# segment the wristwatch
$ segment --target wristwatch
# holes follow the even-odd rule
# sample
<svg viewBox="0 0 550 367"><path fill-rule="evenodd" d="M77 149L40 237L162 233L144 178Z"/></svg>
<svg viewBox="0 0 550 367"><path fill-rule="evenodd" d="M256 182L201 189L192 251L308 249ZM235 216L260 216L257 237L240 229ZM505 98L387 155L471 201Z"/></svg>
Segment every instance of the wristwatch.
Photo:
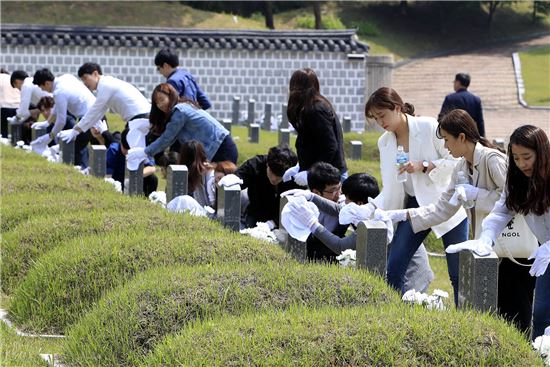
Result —
<svg viewBox="0 0 550 367"><path fill-rule="evenodd" d="M425 160L422 163L423 168L422 172L425 173L426 173L429 166L429 162Z"/></svg>

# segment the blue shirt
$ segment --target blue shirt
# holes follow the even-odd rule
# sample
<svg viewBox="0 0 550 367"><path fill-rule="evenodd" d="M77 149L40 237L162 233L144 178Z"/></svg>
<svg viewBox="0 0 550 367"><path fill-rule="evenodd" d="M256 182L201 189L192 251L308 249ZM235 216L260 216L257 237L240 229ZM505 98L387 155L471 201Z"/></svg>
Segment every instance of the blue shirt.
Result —
<svg viewBox="0 0 550 367"><path fill-rule="evenodd" d="M124 184L125 171L126 165L126 157L121 151L120 147L120 143L116 142L112 142L109 147L106 154L106 173L111 175L113 179L120 182ZM148 161L144 162L144 166L154 166L155 164L153 160L149 157Z"/></svg>
<svg viewBox="0 0 550 367"><path fill-rule="evenodd" d="M148 156L153 156L163 151L174 143L176 139L182 144L191 140L196 140L203 144L208 160L211 161L225 138L230 133L222 125L207 112L197 108L187 103L178 103L172 110L170 118L162 135L150 145L146 147L145 152Z"/></svg>
<svg viewBox="0 0 550 367"><path fill-rule="evenodd" d="M191 73L186 70L182 68L178 68L167 78L167 83L171 84L177 91L179 96L184 97L196 102L200 105L202 109L206 110L211 107L211 103L209 99L206 95L200 88Z"/></svg>

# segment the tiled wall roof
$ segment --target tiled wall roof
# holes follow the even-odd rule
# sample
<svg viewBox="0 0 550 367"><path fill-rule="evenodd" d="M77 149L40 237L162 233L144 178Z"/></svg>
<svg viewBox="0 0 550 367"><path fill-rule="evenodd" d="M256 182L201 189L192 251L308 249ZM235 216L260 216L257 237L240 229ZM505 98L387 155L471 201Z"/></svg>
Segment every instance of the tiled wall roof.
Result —
<svg viewBox="0 0 550 367"><path fill-rule="evenodd" d="M280 31L240 30L210 30L167 28L110 27L59 26L41 25L2 24L1 43L9 45L41 45L64 46L99 46L130 47L159 47L221 49L276 50L307 51L339 52L346 53L367 53L369 47L357 39L355 30Z"/></svg>

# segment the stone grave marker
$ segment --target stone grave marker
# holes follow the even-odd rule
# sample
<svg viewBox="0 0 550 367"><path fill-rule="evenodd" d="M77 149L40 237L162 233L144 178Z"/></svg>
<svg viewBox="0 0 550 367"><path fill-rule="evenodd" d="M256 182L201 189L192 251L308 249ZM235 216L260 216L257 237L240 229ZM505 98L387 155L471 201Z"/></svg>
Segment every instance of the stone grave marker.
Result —
<svg viewBox="0 0 550 367"><path fill-rule="evenodd" d="M357 268L367 269L384 277L386 270L388 245L387 240L387 229L384 222L367 220L359 222L357 229L356 252L356 260Z"/></svg>
<svg viewBox="0 0 550 367"><path fill-rule="evenodd" d="M166 194L166 200L167 204L173 199L178 196L184 195L188 195L188 168L184 165L169 165L167 169L167 174L166 179L167 183Z"/></svg>

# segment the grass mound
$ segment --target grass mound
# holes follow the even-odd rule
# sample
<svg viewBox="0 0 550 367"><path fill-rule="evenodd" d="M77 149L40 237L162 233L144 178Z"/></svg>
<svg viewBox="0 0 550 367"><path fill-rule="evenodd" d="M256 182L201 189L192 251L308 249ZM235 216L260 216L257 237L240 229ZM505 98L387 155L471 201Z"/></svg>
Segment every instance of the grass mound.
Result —
<svg viewBox="0 0 550 367"><path fill-rule="evenodd" d="M260 242L250 237L230 232L222 228L219 224L207 219L190 217L187 224L178 231L165 231L161 228L155 231L145 231L110 233L100 237L96 236L75 239L62 246L57 247L40 257L14 292L10 305L10 313L13 320L24 328L39 332L60 333L93 305L104 292L123 283L143 270L159 266L177 264L219 264L224 262L239 263L257 262L262 263L290 261L287 254L278 246Z"/></svg>
<svg viewBox="0 0 550 367"><path fill-rule="evenodd" d="M102 299L98 306L89 312L70 331L64 354L65 362L72 366L133 366L138 364L165 335L176 332L191 322L223 314L237 315L256 310L275 309L286 309L294 305L313 307L328 305L335 307L362 304L380 304L399 301L397 294L388 287L382 279L369 273L318 265L305 266L265 264L261 265L181 267L162 268L141 274L121 289L117 288Z"/></svg>
<svg viewBox="0 0 550 367"><path fill-rule="evenodd" d="M196 324L176 335L168 337L146 358L142 361L141 366L174 366L178 365L209 366L259 365L294 366L536 366L542 364L522 335L512 327L488 315L474 312L437 312L398 303L381 306L373 306L346 308L326 308L314 311L301 308L283 312L274 312L236 317L227 317Z"/></svg>

